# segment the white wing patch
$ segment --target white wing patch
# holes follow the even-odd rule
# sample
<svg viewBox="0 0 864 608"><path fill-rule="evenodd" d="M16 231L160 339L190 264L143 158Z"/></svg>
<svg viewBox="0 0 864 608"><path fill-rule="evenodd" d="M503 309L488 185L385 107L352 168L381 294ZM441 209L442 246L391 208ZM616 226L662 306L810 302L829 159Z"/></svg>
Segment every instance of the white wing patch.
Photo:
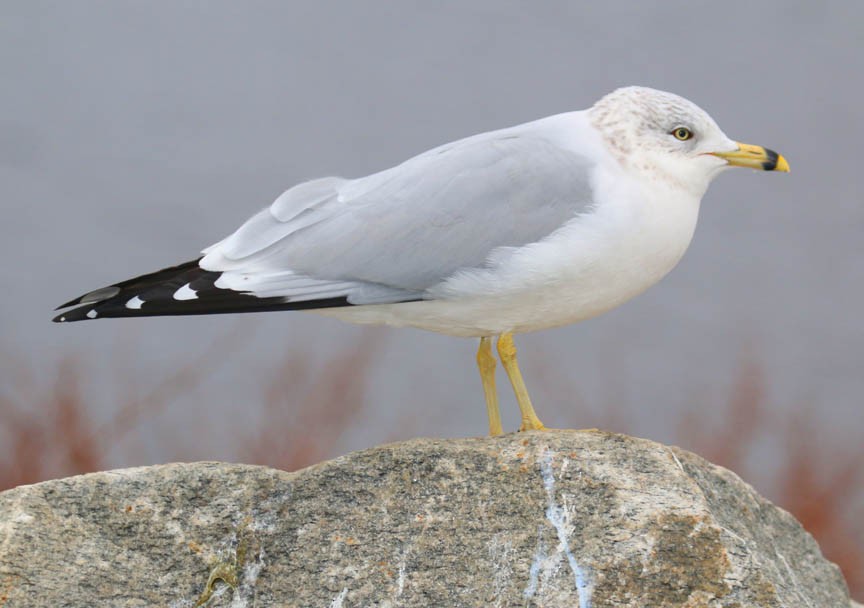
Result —
<svg viewBox="0 0 864 608"><path fill-rule="evenodd" d="M173 295L174 300L188 300L197 299L197 293L192 289L188 283L180 287Z"/></svg>
<svg viewBox="0 0 864 608"><path fill-rule="evenodd" d="M140 297L136 295L132 298L126 302L125 307L129 309L141 309L144 302Z"/></svg>
<svg viewBox="0 0 864 608"><path fill-rule="evenodd" d="M260 297L283 297L286 301L297 302L340 297L347 297L351 304L366 304L391 302L419 298L418 293L363 282L317 279L289 271L281 271L253 273L232 271L224 271L214 285L218 289L227 289Z"/></svg>

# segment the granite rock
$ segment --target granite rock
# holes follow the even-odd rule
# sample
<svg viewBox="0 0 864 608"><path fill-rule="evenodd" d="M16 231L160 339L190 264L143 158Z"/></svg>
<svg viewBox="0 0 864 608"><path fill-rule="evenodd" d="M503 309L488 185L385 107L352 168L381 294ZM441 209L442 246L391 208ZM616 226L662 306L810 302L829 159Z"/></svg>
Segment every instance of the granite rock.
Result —
<svg viewBox="0 0 864 608"><path fill-rule="evenodd" d="M156 466L97 473L21 487L0 494L0 607L214 607L313 606L325 608L388 607L722 607L833 608L851 606L839 568L823 559L816 543L788 513L772 505L734 474L685 451L644 440L593 431L547 431L478 439L444 440L419 439L354 453L293 473L254 466L205 462Z"/></svg>

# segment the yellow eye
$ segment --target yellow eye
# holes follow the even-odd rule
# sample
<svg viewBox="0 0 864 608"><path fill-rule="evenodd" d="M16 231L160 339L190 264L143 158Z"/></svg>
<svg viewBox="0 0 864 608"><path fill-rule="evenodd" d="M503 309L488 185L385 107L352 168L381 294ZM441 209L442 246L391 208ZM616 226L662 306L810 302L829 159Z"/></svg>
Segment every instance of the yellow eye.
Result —
<svg viewBox="0 0 864 608"><path fill-rule="evenodd" d="M685 141L691 139L693 136L692 132L688 129L684 127L677 127L672 133L678 140Z"/></svg>

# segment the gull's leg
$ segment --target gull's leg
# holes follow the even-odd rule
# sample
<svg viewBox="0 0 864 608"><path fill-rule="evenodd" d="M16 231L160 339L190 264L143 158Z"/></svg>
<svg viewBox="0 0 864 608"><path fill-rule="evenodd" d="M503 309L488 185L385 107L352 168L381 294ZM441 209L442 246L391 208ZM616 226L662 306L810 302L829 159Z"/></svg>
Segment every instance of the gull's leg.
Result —
<svg viewBox="0 0 864 608"><path fill-rule="evenodd" d="M544 426L537 416L532 405L527 389L518 366L516 355L516 349L511 332L500 334L497 345L497 350L514 390L521 413L522 422L519 431L532 430L544 430Z"/></svg>
<svg viewBox="0 0 864 608"><path fill-rule="evenodd" d="M491 346L491 338L482 336L477 354L477 362L482 382L486 402L489 425L490 435L494 436L503 434L495 382L495 375L496 361L492 353Z"/></svg>

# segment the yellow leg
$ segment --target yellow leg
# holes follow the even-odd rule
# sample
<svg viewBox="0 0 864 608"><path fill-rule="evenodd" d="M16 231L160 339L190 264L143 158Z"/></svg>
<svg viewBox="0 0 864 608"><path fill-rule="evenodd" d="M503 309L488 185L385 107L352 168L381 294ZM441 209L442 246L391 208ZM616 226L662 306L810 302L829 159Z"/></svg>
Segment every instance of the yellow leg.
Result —
<svg viewBox="0 0 864 608"><path fill-rule="evenodd" d="M511 382L521 413L522 422L519 431L532 430L543 430L545 427L536 415L518 365L515 346L511 332L500 334L497 345L497 349L503 365Z"/></svg>
<svg viewBox="0 0 864 608"><path fill-rule="evenodd" d="M489 428L491 436L501 435L503 431L501 421L495 381L495 375L496 361L492 353L491 346L491 338L482 336L477 354L477 362L482 382L486 403L489 422Z"/></svg>

